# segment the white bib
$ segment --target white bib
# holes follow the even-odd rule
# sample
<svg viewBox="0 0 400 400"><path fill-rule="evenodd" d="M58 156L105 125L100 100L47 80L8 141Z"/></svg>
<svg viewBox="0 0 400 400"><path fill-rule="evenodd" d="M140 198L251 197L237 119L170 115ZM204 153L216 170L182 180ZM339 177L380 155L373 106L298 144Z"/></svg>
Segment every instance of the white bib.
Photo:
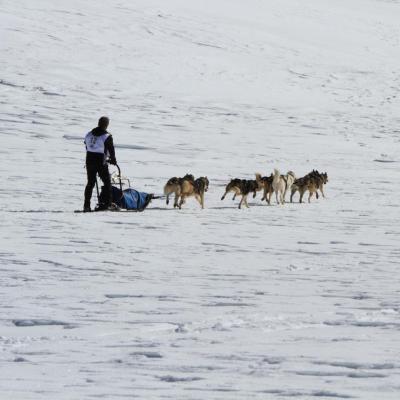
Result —
<svg viewBox="0 0 400 400"><path fill-rule="evenodd" d="M95 153L99 153L104 154L105 152L105 148L104 144L106 140L110 135L111 134L106 133L102 135L98 136L93 135L90 131L86 136L84 141L86 146L87 151Z"/></svg>

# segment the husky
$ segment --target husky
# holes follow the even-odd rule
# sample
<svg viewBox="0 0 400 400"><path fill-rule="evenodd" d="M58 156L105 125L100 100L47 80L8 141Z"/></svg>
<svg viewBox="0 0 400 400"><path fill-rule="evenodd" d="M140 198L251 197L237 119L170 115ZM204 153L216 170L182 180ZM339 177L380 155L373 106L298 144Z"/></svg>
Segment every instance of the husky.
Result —
<svg viewBox="0 0 400 400"><path fill-rule="evenodd" d="M314 170L309 173L303 177L295 180L292 186L290 200L292 203L294 194L299 190L300 196L300 203L302 203L304 194L308 189L309 193L308 203L312 197L315 192L317 200L319 198L318 191L319 189L323 197L325 198L325 193L324 195L323 187L328 181L328 177L327 173L319 173L318 170Z"/></svg>
<svg viewBox="0 0 400 400"><path fill-rule="evenodd" d="M249 208L247 201L247 197L249 193L253 193L253 198L255 198L258 191L262 190L261 182L254 180L250 180L234 178L227 184L224 195L221 198L221 200L224 200L226 196L229 192L234 192L233 201L237 195L241 195L242 197L237 208L241 209L241 208L244 203L246 207Z"/></svg>
<svg viewBox="0 0 400 400"><path fill-rule="evenodd" d="M179 198L181 195L181 188L184 181L189 181L194 182L195 178L192 174L187 174L182 178L174 177L170 178L164 187L164 193L166 196L166 203L168 206L169 202L169 196L174 193L175 195L174 204L174 208L178 207L179 206L178 202Z"/></svg>
<svg viewBox="0 0 400 400"><path fill-rule="evenodd" d="M256 173L256 180L259 186L263 187L263 196L261 200L261 201L265 200L269 204L270 204L273 191L272 184L273 179L273 175L271 172L271 175L267 177L268 176L262 177L260 173Z"/></svg>
<svg viewBox="0 0 400 400"><path fill-rule="evenodd" d="M194 196L199 203L202 209L204 209L204 195L208 190L209 185L209 181L207 177L201 177L194 180L183 180L180 189L180 201L178 206L180 210L183 204L184 204L187 197Z"/></svg>
<svg viewBox="0 0 400 400"><path fill-rule="evenodd" d="M277 169L274 169L274 173L272 176L272 188L273 192L275 192L277 204L284 204L286 200L286 194L293 184L296 178L293 171L288 171L286 175L281 175Z"/></svg>

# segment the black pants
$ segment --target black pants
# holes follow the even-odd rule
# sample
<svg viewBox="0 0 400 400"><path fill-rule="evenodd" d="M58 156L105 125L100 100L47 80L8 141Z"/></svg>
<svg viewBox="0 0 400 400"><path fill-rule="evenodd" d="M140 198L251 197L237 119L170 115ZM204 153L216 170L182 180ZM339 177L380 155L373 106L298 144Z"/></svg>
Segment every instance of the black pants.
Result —
<svg viewBox="0 0 400 400"><path fill-rule="evenodd" d="M92 195L93 189L96 183L96 174L98 173L104 185L104 203L98 205L102 206L107 207L111 205L111 183L108 165L101 162L96 162L94 163L86 163L87 177L87 184L85 190L85 198L84 207L90 207L90 202Z"/></svg>

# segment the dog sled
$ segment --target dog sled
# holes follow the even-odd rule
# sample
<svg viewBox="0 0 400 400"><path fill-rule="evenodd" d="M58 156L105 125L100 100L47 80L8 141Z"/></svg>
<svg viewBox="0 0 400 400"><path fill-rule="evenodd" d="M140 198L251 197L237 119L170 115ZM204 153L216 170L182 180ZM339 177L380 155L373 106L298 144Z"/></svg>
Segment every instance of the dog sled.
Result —
<svg viewBox="0 0 400 400"><path fill-rule="evenodd" d="M93 211L119 211L140 212L145 210L153 199L160 198L164 196L156 196L150 193L142 192L132 188L129 178L121 176L121 172L120 167L116 164L117 171L113 172L110 177L111 183L111 189L112 203L110 207L105 210L101 205L106 203L106 191L104 186L102 186L100 191L99 188L96 175L96 188L98 203Z"/></svg>

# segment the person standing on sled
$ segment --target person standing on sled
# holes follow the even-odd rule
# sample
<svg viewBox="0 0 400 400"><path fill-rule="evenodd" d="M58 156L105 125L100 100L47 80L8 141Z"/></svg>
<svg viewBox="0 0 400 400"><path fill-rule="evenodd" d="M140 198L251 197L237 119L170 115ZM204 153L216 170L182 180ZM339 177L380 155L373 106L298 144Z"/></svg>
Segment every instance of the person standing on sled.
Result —
<svg viewBox="0 0 400 400"><path fill-rule="evenodd" d="M99 204L98 210L106 210L111 204L112 197L110 176L108 168L107 159L109 159L110 164L116 165L115 151L111 134L107 130L109 123L109 118L104 116L98 120L98 126L87 134L84 141L87 150L86 157L87 183L84 194L85 198L84 203L84 212L88 212L91 211L90 202L93 190L96 183L96 174L98 173L104 185L104 194L105 192L104 202Z"/></svg>

